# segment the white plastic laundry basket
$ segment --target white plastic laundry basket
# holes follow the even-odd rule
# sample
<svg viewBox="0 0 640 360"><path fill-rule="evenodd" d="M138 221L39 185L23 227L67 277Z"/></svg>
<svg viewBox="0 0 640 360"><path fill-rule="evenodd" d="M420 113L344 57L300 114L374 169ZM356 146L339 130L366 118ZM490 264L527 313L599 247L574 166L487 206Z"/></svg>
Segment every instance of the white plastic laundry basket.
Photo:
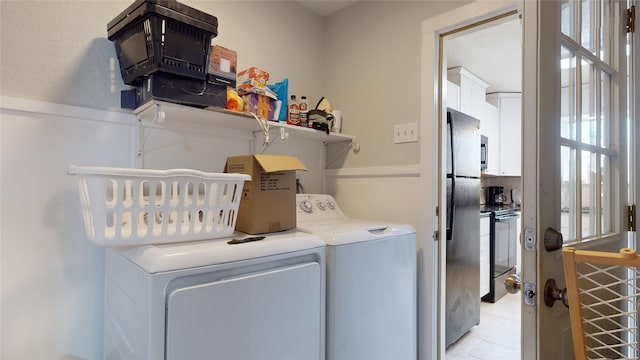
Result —
<svg viewBox="0 0 640 360"><path fill-rule="evenodd" d="M210 173L187 169L159 170L101 167L87 167L71 166L67 174L77 176L80 196L86 232L91 241L100 246L127 246L200 240L224 237L232 234L235 227L244 181L251 180L251 176L240 174Z"/></svg>

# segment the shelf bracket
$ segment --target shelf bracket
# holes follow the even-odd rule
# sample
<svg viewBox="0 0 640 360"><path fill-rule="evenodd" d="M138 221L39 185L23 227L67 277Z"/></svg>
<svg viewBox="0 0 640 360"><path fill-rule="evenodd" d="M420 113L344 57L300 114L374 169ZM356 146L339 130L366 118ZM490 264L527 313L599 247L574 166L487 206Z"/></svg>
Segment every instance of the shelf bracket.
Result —
<svg viewBox="0 0 640 360"><path fill-rule="evenodd" d="M138 118L142 120L145 120L152 124L155 123L160 123L164 122L166 115L162 108L162 104L156 103L151 106L146 108L137 114Z"/></svg>
<svg viewBox="0 0 640 360"><path fill-rule="evenodd" d="M328 169L329 164L330 164L336 160L346 152L350 149L353 148L353 152L357 154L360 150L360 144L357 142L355 137L353 137L349 140L344 140L349 142L349 143L332 158L326 161L325 165L325 169ZM324 143L325 147L330 144L336 143L338 142L326 142Z"/></svg>
<svg viewBox="0 0 640 360"><path fill-rule="evenodd" d="M149 127L148 131L145 134L145 122L148 122L148 125L158 124L164 122L166 117L166 113L162 109L161 104L156 103L137 114L138 126L138 144L136 152L136 157L138 160L140 166L142 167L143 163L143 158L145 143L148 137L151 132L152 128Z"/></svg>

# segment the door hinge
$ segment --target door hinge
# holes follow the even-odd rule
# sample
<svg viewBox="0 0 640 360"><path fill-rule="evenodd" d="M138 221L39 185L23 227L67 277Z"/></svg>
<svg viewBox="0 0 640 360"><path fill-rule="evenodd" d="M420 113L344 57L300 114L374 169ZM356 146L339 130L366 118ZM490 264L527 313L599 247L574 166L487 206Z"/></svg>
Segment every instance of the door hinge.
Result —
<svg viewBox="0 0 640 360"><path fill-rule="evenodd" d="M627 231L634 232L636 231L636 206L634 205L628 205L627 208Z"/></svg>
<svg viewBox="0 0 640 360"><path fill-rule="evenodd" d="M634 33L635 27L635 6L631 6L630 8L626 10L626 19L625 28L627 33Z"/></svg>

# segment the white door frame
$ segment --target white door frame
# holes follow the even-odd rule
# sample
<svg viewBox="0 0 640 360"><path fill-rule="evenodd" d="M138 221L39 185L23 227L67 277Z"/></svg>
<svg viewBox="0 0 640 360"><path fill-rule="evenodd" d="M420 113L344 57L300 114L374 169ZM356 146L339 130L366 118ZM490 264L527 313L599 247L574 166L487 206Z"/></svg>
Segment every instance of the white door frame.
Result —
<svg viewBox="0 0 640 360"><path fill-rule="evenodd" d="M522 134L528 134L527 138L522 136L522 152L523 156L521 180L522 187L521 228L523 234L527 229L532 230L534 235L537 228L538 194L538 169L537 162L525 161L525 154L538 154L537 150L539 135L537 106L538 98L538 75L537 68L539 60L538 47L538 24L539 20L538 1L524 1L523 8L524 17L523 26L523 65L522 92L527 95L522 97ZM536 307L522 305L521 317L521 349L522 359L538 359L538 312ZM538 282L538 251L526 251L522 250L522 273L521 280L522 284L534 284L533 289ZM539 234L536 238L541 239ZM542 303L536 300L538 304Z"/></svg>
<svg viewBox="0 0 640 360"><path fill-rule="evenodd" d="M640 84L640 23L637 19L639 11L640 1L633 0L632 5L636 7L635 33L632 39L632 50L634 55L632 58L634 71L630 77L631 85L630 89L631 93L631 99L634 99L631 104L631 117L640 118L640 92L637 88ZM636 120L632 125L630 130L633 135L631 142L631 159L635 167L629 170L634 172L633 179L636 185L631 189L634 203L636 208L640 207L640 186L637 185L640 180L640 144L637 143L640 141L640 125ZM638 230L632 235L635 239L636 249L640 249L640 236L638 236ZM636 217L636 225L638 224L637 215Z"/></svg>
<svg viewBox="0 0 640 360"><path fill-rule="evenodd" d="M440 106L446 99L446 91L442 89L439 69L440 65L439 35L509 12L521 5L521 1L478 1L427 20L422 23L422 45L421 118L420 169L421 173L419 190L420 204L420 219L425 219L420 224L419 252L418 265L419 272L418 281L418 359L444 359L445 354L444 335L444 308L445 294L443 286L446 278L444 262L446 254L442 241L433 241L437 236L437 228L445 229L444 218L438 219L436 212L438 208L442 209L446 208L444 187L439 182L439 174L444 173L445 159L439 148L442 140L441 122L435 119L440 119L445 110ZM536 340L534 326L533 337L526 339L535 348ZM535 327L535 310L533 323Z"/></svg>

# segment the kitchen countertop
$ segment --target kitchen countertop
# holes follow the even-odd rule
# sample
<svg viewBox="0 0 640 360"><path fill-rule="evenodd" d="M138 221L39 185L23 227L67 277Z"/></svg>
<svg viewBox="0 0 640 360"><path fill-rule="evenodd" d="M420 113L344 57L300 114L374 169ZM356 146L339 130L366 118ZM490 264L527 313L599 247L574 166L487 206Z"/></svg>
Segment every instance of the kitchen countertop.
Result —
<svg viewBox="0 0 640 360"><path fill-rule="evenodd" d="M490 216L492 212L496 215L501 215L513 212L520 212L520 207L516 207L504 206L500 207L490 206L481 205L480 210L480 211L481 216Z"/></svg>

